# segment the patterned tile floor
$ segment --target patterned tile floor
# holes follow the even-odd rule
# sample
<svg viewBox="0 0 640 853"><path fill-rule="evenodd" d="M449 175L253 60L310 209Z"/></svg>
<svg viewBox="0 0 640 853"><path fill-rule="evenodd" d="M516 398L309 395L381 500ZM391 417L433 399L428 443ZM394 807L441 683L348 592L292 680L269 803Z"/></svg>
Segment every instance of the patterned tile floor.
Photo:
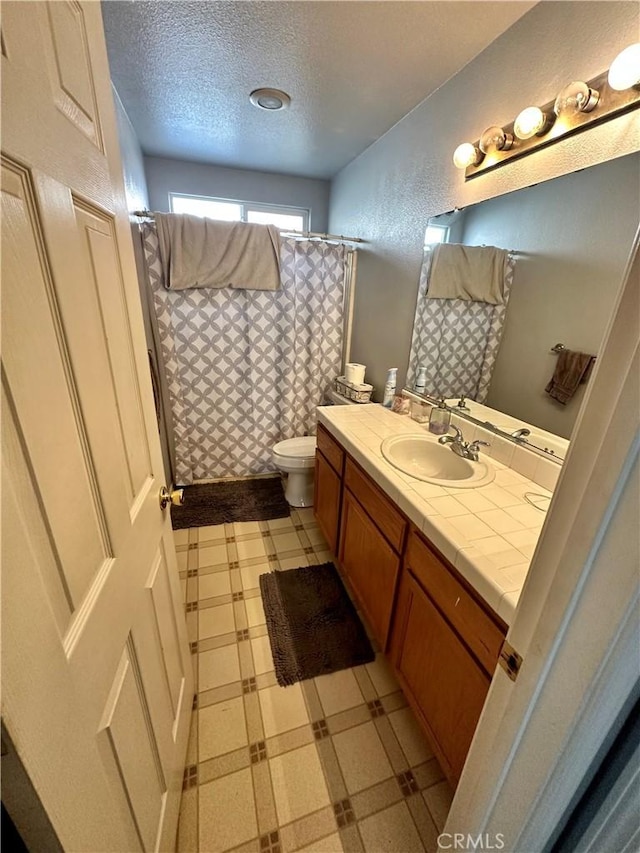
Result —
<svg viewBox="0 0 640 853"><path fill-rule="evenodd" d="M309 509L291 511L290 517L266 522L244 522L174 532L198 692L194 704L178 832L178 851L264 853L365 851L408 853L434 851L450 805L452 793L382 654L370 664L281 688L275 678L258 582L261 573L326 562L332 557Z"/></svg>

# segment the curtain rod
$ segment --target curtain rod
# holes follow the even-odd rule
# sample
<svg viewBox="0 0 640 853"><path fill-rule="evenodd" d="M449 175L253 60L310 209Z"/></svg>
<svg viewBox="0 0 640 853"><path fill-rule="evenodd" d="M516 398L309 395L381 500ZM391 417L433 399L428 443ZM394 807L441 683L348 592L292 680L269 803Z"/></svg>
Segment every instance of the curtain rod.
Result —
<svg viewBox="0 0 640 853"><path fill-rule="evenodd" d="M529 253L514 249L506 249L507 255L516 257L514 256L526 257L530 255ZM428 244L424 246L424 251L431 251L439 245L458 245L458 244L439 243L435 244ZM487 244L481 244L483 245L477 248L485 248ZM476 248L476 246L469 246L469 248ZM461 245L467 245L465 244L459 244Z"/></svg>
<svg viewBox="0 0 640 853"><path fill-rule="evenodd" d="M367 242L361 238L352 238L341 235L335 235L318 232L301 232L284 229L280 229L280 234L286 236L292 236L302 238L306 238L331 240L348 243L356 243L361 244ZM132 215L140 218L155 219L155 213L146 209L141 211L133 211Z"/></svg>

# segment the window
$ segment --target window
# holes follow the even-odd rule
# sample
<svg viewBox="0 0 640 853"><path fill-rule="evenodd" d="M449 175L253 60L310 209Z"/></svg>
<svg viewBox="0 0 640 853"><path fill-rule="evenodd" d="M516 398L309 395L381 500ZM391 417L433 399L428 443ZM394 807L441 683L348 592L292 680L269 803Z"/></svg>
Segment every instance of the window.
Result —
<svg viewBox="0 0 640 853"><path fill-rule="evenodd" d="M243 212L241 204L198 197L178 196L171 195L171 207L173 213L189 214L202 217L208 217L214 219L228 221L241 221Z"/></svg>
<svg viewBox="0 0 640 853"><path fill-rule="evenodd" d="M308 230L309 209L292 208L275 205L267 205L248 202L170 193L171 212L176 213L181 213L227 221L241 221L262 224L271 224L283 230L304 232Z"/></svg>
<svg viewBox="0 0 640 853"><path fill-rule="evenodd" d="M278 227L282 230L299 231L306 231L305 218L303 213L298 214L282 213L274 211L253 209L247 209L247 221L252 223L267 224L271 224Z"/></svg>
<svg viewBox="0 0 640 853"><path fill-rule="evenodd" d="M441 243L447 242L449 230L448 226L434 225L429 224L427 227L425 233L425 246L429 246Z"/></svg>

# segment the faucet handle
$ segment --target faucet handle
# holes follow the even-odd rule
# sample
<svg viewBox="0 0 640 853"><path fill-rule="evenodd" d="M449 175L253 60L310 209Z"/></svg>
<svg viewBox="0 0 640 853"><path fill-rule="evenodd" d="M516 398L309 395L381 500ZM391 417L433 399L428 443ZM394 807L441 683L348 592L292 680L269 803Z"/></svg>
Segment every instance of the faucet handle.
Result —
<svg viewBox="0 0 640 853"><path fill-rule="evenodd" d="M469 444L469 450L478 451L480 446L484 446L488 447L491 446L489 442L477 439Z"/></svg>

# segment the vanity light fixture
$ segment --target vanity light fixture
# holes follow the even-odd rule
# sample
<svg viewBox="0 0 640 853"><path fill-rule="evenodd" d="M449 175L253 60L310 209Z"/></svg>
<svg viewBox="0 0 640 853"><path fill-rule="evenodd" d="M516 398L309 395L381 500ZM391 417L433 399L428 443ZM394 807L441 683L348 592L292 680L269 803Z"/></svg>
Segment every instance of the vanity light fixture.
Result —
<svg viewBox="0 0 640 853"><path fill-rule="evenodd" d="M640 85L640 43L635 43L624 49L613 61L609 70L608 77L608 83L611 88L616 91L620 91Z"/></svg>
<svg viewBox="0 0 640 853"><path fill-rule="evenodd" d="M463 169L480 163L483 158L483 155L479 148L469 143L461 143L455 150L453 156L453 161L457 168Z"/></svg>
<svg viewBox="0 0 640 853"><path fill-rule="evenodd" d="M487 172L574 134L640 107L640 42L624 49L613 61L609 70L588 81L574 81L566 85L552 101L539 106L532 105L522 110L513 122L502 127L496 125L488 127L477 142L460 144L454 153L454 164L465 171L465 181Z"/></svg>
<svg viewBox="0 0 640 853"><path fill-rule="evenodd" d="M500 127L495 125L486 129L481 136L479 142L480 151L486 154L493 150L501 151L510 149L513 143L513 136L505 131Z"/></svg>

